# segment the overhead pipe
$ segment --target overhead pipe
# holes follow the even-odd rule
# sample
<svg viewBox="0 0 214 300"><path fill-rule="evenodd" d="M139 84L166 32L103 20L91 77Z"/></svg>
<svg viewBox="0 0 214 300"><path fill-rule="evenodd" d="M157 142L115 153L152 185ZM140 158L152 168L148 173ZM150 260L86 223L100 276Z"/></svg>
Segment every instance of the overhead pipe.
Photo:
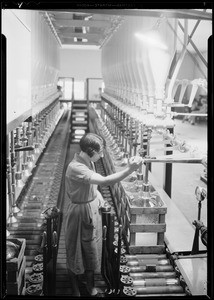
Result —
<svg viewBox="0 0 214 300"><path fill-rule="evenodd" d="M112 60L113 64L114 75L115 81L115 93L116 99L120 100L119 99L119 96L120 92L119 94L120 86L120 80L118 72L117 59L117 49L114 50L116 51L114 51Z"/></svg>
<svg viewBox="0 0 214 300"><path fill-rule="evenodd" d="M125 80L123 70L123 46L120 39L121 39L121 35L120 33L122 29L122 26L119 30L119 31L116 38L117 38L117 45L116 49L117 53L117 58L116 56L118 72L120 84L119 96L119 100L123 102L124 101L125 91Z"/></svg>
<svg viewBox="0 0 214 300"><path fill-rule="evenodd" d="M138 85L138 93L140 109L141 109L140 113L142 114L142 112L146 113L147 112L146 109L142 109L147 107L143 105L145 104L143 103L147 103L148 91L148 87L147 89L148 84L145 72L145 70L142 56L143 56L144 51L142 46L141 41L139 41L135 36L134 42L136 51L135 52L134 61L135 59L136 68L138 76L138 81L137 79ZM138 19L138 24L137 28L139 31L142 25L142 18Z"/></svg>
<svg viewBox="0 0 214 300"><path fill-rule="evenodd" d="M121 51L120 50L121 59L120 57L121 63L120 70L122 78L123 84L123 98L122 96L123 103L127 104L128 98L127 92L128 82L126 71L125 62L126 58L125 56L126 46L124 42L124 36L125 32L124 31L125 21L124 24L122 28L121 29L120 34L116 37L118 38L120 43L120 47Z"/></svg>
<svg viewBox="0 0 214 300"><path fill-rule="evenodd" d="M115 51L114 51L110 53L112 54L110 55L109 56L109 62L110 72L111 70L110 78L112 89L112 95L115 99L117 96L116 97L117 83L117 79L115 69L115 64L114 59ZM111 60L110 58L111 56Z"/></svg>
<svg viewBox="0 0 214 300"><path fill-rule="evenodd" d="M124 31L125 21L124 24L121 28L120 31L117 36L119 44L120 52L120 72L122 79L122 85L123 83L122 90L122 99L123 103L127 103L128 98L127 95L127 88L128 84L126 71L125 68L125 53L126 49L125 48L126 46L124 42Z"/></svg>
<svg viewBox="0 0 214 300"><path fill-rule="evenodd" d="M136 99L136 107L140 108L141 111L143 106L143 101L146 102L147 100L147 93L148 95L147 88L147 81L143 63L142 56L144 51L143 50L143 46L141 42L137 39L135 35L136 31L140 31L142 26L142 19L140 18L136 18L133 20L132 29L132 48L133 52L132 57L132 63L134 71L135 81L136 87L135 91Z"/></svg>
<svg viewBox="0 0 214 300"><path fill-rule="evenodd" d="M147 80L147 90L148 92L146 100L145 98L146 102L142 104L146 110L147 114L148 113L154 114L154 108L155 102L154 104L155 96L155 85L154 78L152 73L151 66L149 62L148 52L146 51L144 51L143 60L143 62L145 73Z"/></svg>
<svg viewBox="0 0 214 300"><path fill-rule="evenodd" d="M116 76L117 76L117 99L122 102L123 90L124 87L123 80L121 69L121 46L118 39L114 37L115 43L114 60ZM118 30L120 33L121 28ZM116 35L119 36L119 33Z"/></svg>
<svg viewBox="0 0 214 300"><path fill-rule="evenodd" d="M128 20L126 20L126 21L124 24L121 38L123 43L123 70L125 79L126 87L125 85L126 95L126 103L130 105L131 105L131 98L132 84L129 67L130 53L129 54L130 46L129 39L126 37L130 37L130 30Z"/></svg>
<svg viewBox="0 0 214 300"><path fill-rule="evenodd" d="M171 103L173 102L172 93L174 84L181 66L183 62L184 58L186 54L187 49L188 37L188 20L185 19L184 22L184 36L183 47L178 60L175 68L170 82L169 85L167 98L165 102L167 103Z"/></svg>
<svg viewBox="0 0 214 300"><path fill-rule="evenodd" d="M106 48L105 46L102 50L101 63L102 77L105 85L104 92L105 93L107 93L107 86L108 82L107 84L106 65L106 61L105 63L106 55Z"/></svg>
<svg viewBox="0 0 214 300"><path fill-rule="evenodd" d="M138 76L137 70L135 62L136 51L135 42L135 38L134 34L133 34L136 29L136 20L135 18L131 18L129 24L129 35L128 40L130 41L129 44L129 62L128 60L130 78L131 84L132 99L131 104L135 106L135 107L139 107L138 103L137 99L138 100L137 94L138 88L137 76Z"/></svg>
<svg viewBox="0 0 214 300"><path fill-rule="evenodd" d="M132 56L131 49L132 38L131 34L130 19L129 22L125 25L127 25L126 31L127 37L127 39L125 39L125 45L126 55L125 64L127 68L127 72L126 74L128 78L129 85L128 86L128 102L130 106L134 106L133 89L134 91L134 83L132 69L131 54Z"/></svg>
<svg viewBox="0 0 214 300"><path fill-rule="evenodd" d="M108 53L108 70L109 82L111 90L111 96L115 97L115 76L114 72L112 55L114 53L110 52L112 53ZM111 60L110 58L111 56Z"/></svg>
<svg viewBox="0 0 214 300"><path fill-rule="evenodd" d="M123 86L121 73L120 64L121 64L120 59L120 52L121 48L119 46L118 40L116 40L116 47L114 55L115 72L117 77L117 92L116 90L117 96L117 98L120 102L122 99L122 92Z"/></svg>
<svg viewBox="0 0 214 300"><path fill-rule="evenodd" d="M160 18L152 29L153 37L158 44L150 47L148 52L149 62L150 63L153 76L155 84L155 98L156 104L155 117L164 117L165 115L164 107L165 93L165 86L167 77L169 72L170 64L171 60L174 55L170 39L168 40L162 38L166 35L167 31L167 26L164 18ZM163 41L167 44L163 44L162 40Z"/></svg>
<svg viewBox="0 0 214 300"><path fill-rule="evenodd" d="M141 48L141 58L142 64L140 64L141 70L141 75L144 75L143 81L143 85L144 87L146 83L146 88L147 92L143 100L143 108L146 113L154 113L155 88L155 84L154 79L152 72L151 65L149 61L149 56L148 54L151 50L150 46L146 42L142 42L142 41L138 39L138 43ZM153 18L145 18L141 24L142 27L147 28L151 25L154 20ZM148 29L143 31L143 35L144 34L148 33ZM135 38L137 39L136 35Z"/></svg>
<svg viewBox="0 0 214 300"><path fill-rule="evenodd" d="M133 41L134 45L135 50L132 58L135 72L136 76L136 87L135 91L136 97L136 102L137 102L136 106L138 109L138 114L137 118L140 119L143 113L143 115L147 113L148 92L147 87L147 81L148 81L146 77L145 70L142 57L144 52L144 51L141 44L140 45L138 41L135 36Z"/></svg>

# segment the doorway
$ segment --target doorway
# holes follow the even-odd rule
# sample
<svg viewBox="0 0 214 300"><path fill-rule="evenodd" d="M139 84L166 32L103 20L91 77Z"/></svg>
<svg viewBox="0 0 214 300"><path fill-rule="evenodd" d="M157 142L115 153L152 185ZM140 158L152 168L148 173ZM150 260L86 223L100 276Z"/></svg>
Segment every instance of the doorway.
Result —
<svg viewBox="0 0 214 300"><path fill-rule="evenodd" d="M83 81L76 81L75 79L74 84L74 100L85 100L86 98L85 93L86 95L85 90L85 82Z"/></svg>
<svg viewBox="0 0 214 300"><path fill-rule="evenodd" d="M59 77L57 85L58 86L61 88L62 96L60 98L64 100L67 104L68 107L71 107L71 101L73 100L74 96L74 78L70 77ZM66 106L66 103L64 103L65 104Z"/></svg>

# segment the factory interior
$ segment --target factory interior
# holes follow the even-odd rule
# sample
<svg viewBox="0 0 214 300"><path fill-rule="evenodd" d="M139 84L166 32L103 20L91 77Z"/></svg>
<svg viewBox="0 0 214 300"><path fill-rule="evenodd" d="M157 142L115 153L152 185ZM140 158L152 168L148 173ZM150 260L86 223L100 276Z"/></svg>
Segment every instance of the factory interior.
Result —
<svg viewBox="0 0 214 300"><path fill-rule="evenodd" d="M2 168L1 172L2 190L2 247L3 260L1 297L11 299L17 296L47 297L72 299L74 290L67 267L64 223L69 204L65 195L65 176L68 165L80 150L79 142L86 133L95 133L105 140L104 155L94 165L96 172L104 176L119 172L128 166L131 157L141 157L143 162L139 169L114 185L97 187L105 202L100 211L102 219L102 242L99 254L100 269L95 270L94 283L98 292L97 297L140 297L148 299L189 298L199 297L212 299L213 293L213 214L212 192L213 108L213 63L212 4L185 9L120 9L69 7L57 9L37 4L32 9L24 2L11 5L5 2L1 9L2 28L1 35L1 52L2 74L1 86L3 109L1 113L1 136ZM88 292L85 274L79 274L78 281L81 297L92 297Z"/></svg>

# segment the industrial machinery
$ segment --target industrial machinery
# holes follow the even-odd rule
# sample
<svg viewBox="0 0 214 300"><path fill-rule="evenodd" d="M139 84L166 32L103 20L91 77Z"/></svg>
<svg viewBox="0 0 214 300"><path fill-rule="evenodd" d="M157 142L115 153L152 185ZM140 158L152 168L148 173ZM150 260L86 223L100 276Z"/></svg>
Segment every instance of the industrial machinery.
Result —
<svg viewBox="0 0 214 300"><path fill-rule="evenodd" d="M191 151L191 147L184 142L177 139L170 131L173 127L171 120L155 120L153 125L142 115L136 113L137 117L133 119L134 109L115 105L115 102L103 99L100 116L97 111L97 117L91 126L90 130L102 135L107 143L105 156L101 160L107 174L120 170L128 163L128 158L133 155L141 155L144 161L144 166L136 173L131 175L116 186L110 188L112 197L100 188L104 198L114 207L115 212L114 233L109 239L109 243L113 243L117 248L112 252L116 252L115 262L111 266L117 266L118 260L120 265L119 270L115 269L111 272L117 276L112 279L110 273L107 281L112 283L108 292L113 290L115 294L126 296L170 296L175 295L179 296L200 294L205 295L207 291L207 276L206 272L207 252L206 247L207 232L205 227L200 223L201 203L206 197L206 190L198 186L196 190L196 198L198 202L198 220L193 222L196 227L195 231L186 221L182 225L184 232L182 233L179 227L174 224L173 218L180 218L179 222L183 222L183 218L167 195L154 180L149 169L153 163L163 162L167 164L180 163L194 164L203 163L204 158ZM163 147L166 155L155 157L150 157L150 147L152 143L152 138L156 135L162 135L163 139L159 147ZM198 269L198 273L191 274L195 279L189 277L191 268ZM97 170L103 173L102 168L98 163ZM179 246L175 239L175 235L179 241ZM199 230L201 230L201 240L199 236ZM107 256L112 256L111 251ZM200 268L200 275L198 274Z"/></svg>
<svg viewBox="0 0 214 300"><path fill-rule="evenodd" d="M62 10L25 10L26 2L17 3L17 9L10 10L8 2L3 11L2 57L4 77L2 98L7 104L6 157L6 223L7 251L6 259L7 295L59 296L72 295L67 269L63 225L63 219L68 203L64 203L64 176L68 161L77 150L79 141L84 132L95 132L105 139L104 157L95 163L96 171L105 175L119 171L127 165L131 156L140 156L143 160L142 167L114 186L98 187L106 203L102 209L103 229L102 266L94 281L105 296L126 297L154 297L207 295L209 282L207 261L208 231L201 214L203 201L208 198L205 187L195 186L195 192L198 214L190 223L172 200L172 165L177 164L201 164L205 167L203 181L207 183L207 156L200 153L193 147L175 135L175 117L191 115L185 109L191 109L194 99L200 94L211 99L212 83L208 92L207 62L193 42L192 38L199 24L212 20L212 14L206 11L209 5L205 2L202 9L156 10L138 9ZM100 47L102 71L102 92L94 103L89 102L89 77L84 87L88 98L80 101L75 95L74 77L69 82L70 87L68 99L61 99L63 93L56 88L60 73L65 72L62 61L65 57L66 74L72 69L66 65L69 56L61 55L59 47L69 44L69 39L72 43L90 43ZM212 43L208 29L202 43L209 61L213 54ZM183 79L181 67L187 53L192 73ZM154 174L153 170L159 163L163 164L163 185ZM207 113L196 113L191 116L207 118ZM191 32L187 32L191 21L196 21ZM196 55L189 51L188 45L196 49ZM84 60L77 63L78 68L86 59L83 51ZM84 287L84 278L79 278ZM14 57L13 48L17 50Z"/></svg>
<svg viewBox="0 0 214 300"><path fill-rule="evenodd" d="M170 191L169 187L164 191L159 185L153 176L151 171L153 163L164 162L170 165L176 163L198 164L203 162L204 158L196 155L186 143L177 139L173 134L173 125L172 121L156 120L156 126L142 122L141 115L136 120L126 112L107 102L103 101L100 113L94 108L95 118L89 120L89 129L103 136L107 144L104 158L96 163L96 170L102 174L108 174L124 168L130 156L135 155L143 156L144 164L140 169L129 176L120 183L111 187L99 187L106 204L103 208L103 219L104 229L103 234L102 275L106 285L105 296L166 296L205 295L207 291L207 250L206 246L207 232L200 219L202 202L207 196L206 190L198 185L196 189L196 199L198 203L198 217L193 222L195 229L189 224L168 195ZM17 178L17 184L16 191L20 193L18 201L14 201L8 185L11 204L11 208L17 206L17 213L11 209L8 227L8 231L13 238L26 237L27 279L26 294L35 295L53 295L56 289L57 257L59 250L61 221L51 223L52 217L58 216L60 204L58 197L61 179L52 177L53 168L48 167L54 157L61 155L65 160L66 151L56 153L56 139L48 146L47 151L51 151L48 156L44 153L40 156L38 166L31 169L33 174L27 182L26 188L19 192L20 187L18 183L22 178ZM35 144L31 143L15 149L17 154L27 151L33 151L36 157ZM154 147L162 147L167 155L151 156L150 150L154 139ZM65 121L70 127L69 119L66 112L59 122L59 131L66 130ZM166 168L165 178L169 183L170 169ZM55 169L62 177L63 164L60 162L60 169ZM8 154L8 171L9 185L11 171L9 167L10 158ZM200 270L200 277L196 271L189 273L192 268ZM179 220L179 224L174 223L175 215ZM19 134L15 134L15 141L19 139ZM8 151L12 148L13 137ZM51 271L51 284L48 279ZM69 141L69 134L64 136ZM47 172L50 176L47 183ZM23 168L22 174L27 174ZM44 199L44 190L47 194Z"/></svg>

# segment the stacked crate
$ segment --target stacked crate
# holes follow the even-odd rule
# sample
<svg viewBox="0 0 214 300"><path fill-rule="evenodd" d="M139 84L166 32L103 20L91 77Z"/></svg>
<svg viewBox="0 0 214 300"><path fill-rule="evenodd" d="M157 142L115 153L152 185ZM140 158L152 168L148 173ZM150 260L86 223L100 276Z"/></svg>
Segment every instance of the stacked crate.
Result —
<svg viewBox="0 0 214 300"><path fill-rule="evenodd" d="M125 190L122 182L120 190L120 197L122 205L122 211L121 215L123 216L124 231L126 232L126 238L128 243L129 249L129 254L160 254L165 252L164 235L166 228L165 217L167 212L167 208L163 200L157 195L159 202L160 206L150 207L141 207L133 205L131 199L130 194Z"/></svg>
<svg viewBox="0 0 214 300"><path fill-rule="evenodd" d="M12 239L7 239L7 240L20 246L18 257L16 257L7 261L6 266L7 289L7 295L24 295L25 293L25 276L26 262L26 258L24 255L25 250L26 246L26 240L24 239L16 239L10 238Z"/></svg>

